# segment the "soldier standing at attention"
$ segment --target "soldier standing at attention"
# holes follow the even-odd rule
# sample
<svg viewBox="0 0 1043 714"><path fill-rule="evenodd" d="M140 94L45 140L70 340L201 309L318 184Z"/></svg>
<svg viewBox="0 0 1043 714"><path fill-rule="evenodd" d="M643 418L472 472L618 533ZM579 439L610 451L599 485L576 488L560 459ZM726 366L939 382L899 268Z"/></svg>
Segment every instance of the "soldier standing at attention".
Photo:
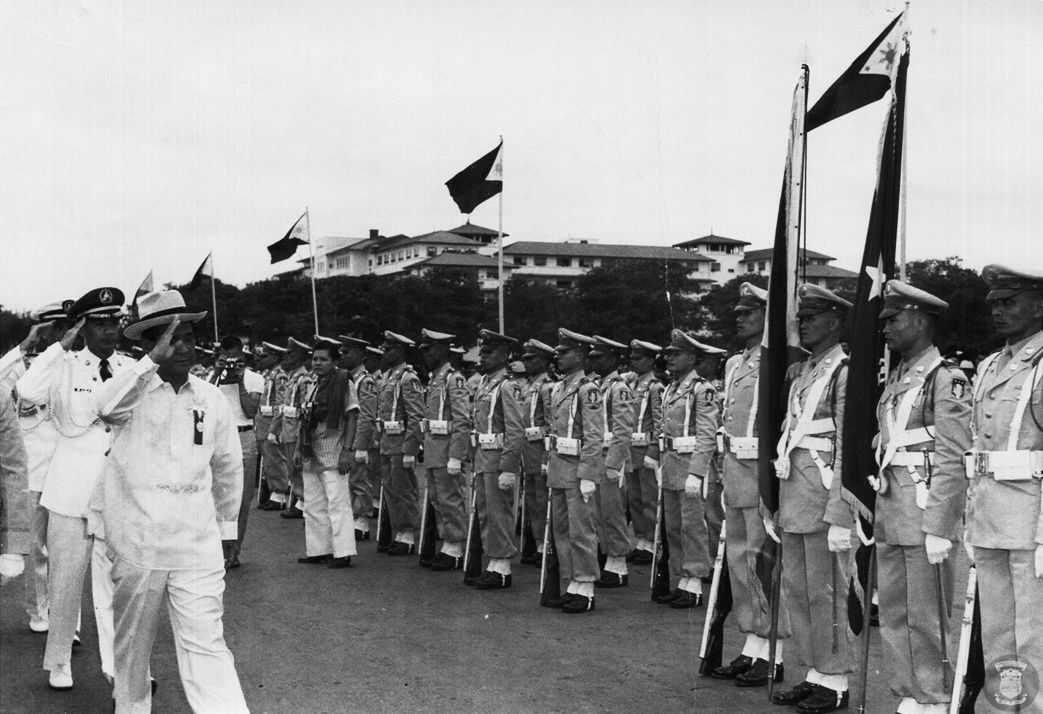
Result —
<svg viewBox="0 0 1043 714"><path fill-rule="evenodd" d="M662 350L658 344L635 339L630 342L630 363L633 370L632 391L633 430L630 445L630 461L626 492L636 544L629 557L631 563L644 565L651 564L657 503L657 484L655 476L659 453L655 430L661 416L663 384L656 378L653 368L655 360Z"/></svg>
<svg viewBox="0 0 1043 714"><path fill-rule="evenodd" d="M605 560L599 579L595 582L596 587L611 588L626 586L628 582L627 557L631 550L623 491L623 485L626 474L630 469L630 446L634 425L634 416L632 408L632 391L618 371L619 357L628 349L627 345L595 334L595 344L588 354L589 363L598 377L597 382L602 398L603 447L605 451L605 477L597 491L598 513L598 538Z"/></svg>
<svg viewBox="0 0 1043 714"><path fill-rule="evenodd" d="M278 475L279 458L276 454L278 446L268 440L278 401L277 395L280 391L280 383L284 383L287 377L280 364L286 350L282 347L269 342L263 342L258 364L258 368L264 380L264 385L257 411L254 418L254 429L260 461L260 485L259 510L281 510L285 501L285 486L281 482ZM277 492L272 489L273 483L281 489ZM270 476L273 472L277 474L274 478Z"/></svg>
<svg viewBox="0 0 1043 714"><path fill-rule="evenodd" d="M805 283L798 288L799 305L797 315L802 346L811 352L791 386L776 467L781 482L778 515L783 549L782 592L800 662L809 668L805 680L791 689L773 694L774 704L796 705L799 712L822 713L848 706L848 674L854 669L847 617L847 575L837 554L850 550L853 513L841 496L841 464L844 405L847 378L846 355L840 342L851 304L828 290ZM766 531L776 539L775 525L766 521Z"/></svg>
<svg viewBox="0 0 1043 714"><path fill-rule="evenodd" d="M1008 711L1020 701L1019 712L1043 713L1043 696L1025 686L1037 681L1043 662L1043 519L1040 508L1043 467L1043 411L1041 404L1041 380L1043 365L1043 271L1015 269L991 264L981 272L989 290L987 297L997 335L1005 340L1005 348L981 361L975 382L972 417L973 451L968 461L969 493L967 508L967 542L978 571L983 646L986 669L985 693L994 707Z"/></svg>
<svg viewBox="0 0 1043 714"><path fill-rule="evenodd" d="M375 482L373 474L379 472L379 451L372 453L377 433L377 414L378 388L376 380L364 365L369 342L363 339L348 335L337 335L341 345L341 366L349 372L357 397L359 409L354 441L346 447L350 451L349 484L357 541L370 540L370 517L373 511ZM349 456L346 452L344 458Z"/></svg>
<svg viewBox="0 0 1043 714"><path fill-rule="evenodd" d="M299 408L302 397L301 393L309 373L307 364L312 347L290 336L282 365L283 369L287 374L282 399L276 402L278 406L274 415L268 440L277 444L281 453L280 463L284 466L286 477L286 510L279 515L286 518L304 518L299 502L303 494L303 482L300 467L294 463L293 456L296 451L299 432Z"/></svg>
<svg viewBox="0 0 1043 714"><path fill-rule="evenodd" d="M928 293L897 280L889 280L884 289L883 333L888 347L901 356L901 362L890 373L876 409L880 431L876 449L879 472L874 523L877 557L880 624L885 660L889 665L891 690L901 698L898 714L945 714L950 696L940 662L949 656L942 650L939 616L947 624L954 583L951 550L962 528L966 489L964 453L970 447L970 390L964 373L944 362L933 341L937 316L949 305ZM944 614L937 611L940 598L946 603Z"/></svg>

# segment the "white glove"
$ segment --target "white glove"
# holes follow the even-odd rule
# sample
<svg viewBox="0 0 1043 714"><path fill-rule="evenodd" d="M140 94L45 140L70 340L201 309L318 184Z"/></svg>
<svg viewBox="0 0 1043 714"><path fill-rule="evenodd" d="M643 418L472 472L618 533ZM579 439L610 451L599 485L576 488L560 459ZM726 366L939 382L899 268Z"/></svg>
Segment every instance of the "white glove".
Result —
<svg viewBox="0 0 1043 714"><path fill-rule="evenodd" d="M942 563L950 554L953 544L950 540L930 534L925 534L924 544L926 552L928 563L934 565Z"/></svg>
<svg viewBox="0 0 1043 714"><path fill-rule="evenodd" d="M1043 545L1037 545L1035 551L1034 559L1035 573L1036 577L1039 578L1043 577Z"/></svg>
<svg viewBox="0 0 1043 714"><path fill-rule="evenodd" d="M462 470L462 462L458 459L450 457L447 462L447 472L451 475L459 475Z"/></svg>
<svg viewBox="0 0 1043 714"><path fill-rule="evenodd" d="M658 468L654 470L655 479L657 483L657 487L661 489L663 484L663 477L661 469Z"/></svg>
<svg viewBox="0 0 1043 714"><path fill-rule="evenodd" d="M971 564L973 564L975 560L975 556L974 547L965 540L964 539L963 546L965 551Z"/></svg>
<svg viewBox="0 0 1043 714"><path fill-rule="evenodd" d="M416 459L415 455L403 455L403 467L411 467L415 465Z"/></svg>
<svg viewBox="0 0 1043 714"><path fill-rule="evenodd" d="M272 443L279 444L277 435L273 432L271 432L266 437L267 441Z"/></svg>
<svg viewBox="0 0 1043 714"><path fill-rule="evenodd" d="M685 481L684 488L686 496L691 496L702 495L703 483L704 479L694 474L688 474Z"/></svg>
<svg viewBox="0 0 1043 714"><path fill-rule="evenodd" d="M774 522L769 518L763 518L763 525L767 535L776 543L781 543L781 539L777 533Z"/></svg>
<svg viewBox="0 0 1043 714"><path fill-rule="evenodd" d="M542 463L541 466L541 474L545 475L548 474L549 469L547 463Z"/></svg>
<svg viewBox="0 0 1043 714"><path fill-rule="evenodd" d="M828 532L828 547L830 552L844 552L851 549L851 529L834 525L830 525Z"/></svg>
<svg viewBox="0 0 1043 714"><path fill-rule="evenodd" d="M368 464L369 462L368 451L364 450L356 450L354 454L354 458L357 463Z"/></svg>
<svg viewBox="0 0 1043 714"><path fill-rule="evenodd" d="M619 488L623 487L625 476L623 470L608 469L606 473L608 480L616 482Z"/></svg>
<svg viewBox="0 0 1043 714"><path fill-rule="evenodd" d="M498 477L498 488L503 491L508 491L514 488L517 478L516 474L508 472L501 472Z"/></svg>
<svg viewBox="0 0 1043 714"><path fill-rule="evenodd" d="M659 464L657 460L646 455L643 459L643 468L650 469L654 470L658 468Z"/></svg>
<svg viewBox="0 0 1043 714"><path fill-rule="evenodd" d="M25 565L24 556L17 554L2 554L0 557L0 576L7 578L15 578L23 573Z"/></svg>
<svg viewBox="0 0 1043 714"><path fill-rule="evenodd" d="M580 492L583 498L584 502L589 502L590 498L596 491L596 483L587 479L580 479L579 484Z"/></svg>

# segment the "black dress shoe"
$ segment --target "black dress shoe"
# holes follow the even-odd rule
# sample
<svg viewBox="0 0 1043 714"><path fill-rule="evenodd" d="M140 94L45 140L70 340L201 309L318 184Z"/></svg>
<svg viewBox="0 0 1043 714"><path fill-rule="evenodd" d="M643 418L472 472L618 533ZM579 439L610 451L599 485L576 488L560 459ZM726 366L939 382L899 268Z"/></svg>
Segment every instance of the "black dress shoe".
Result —
<svg viewBox="0 0 1043 714"><path fill-rule="evenodd" d="M653 558L653 554L649 551L641 549L634 549L628 557L628 562L638 565L648 565L652 563Z"/></svg>
<svg viewBox="0 0 1043 714"><path fill-rule="evenodd" d="M736 677L736 686L743 687L751 687L764 686L768 684L771 671L767 660L757 658L746 672ZM774 668L774 682L778 683L784 680L784 667L782 663L777 663Z"/></svg>
<svg viewBox="0 0 1043 714"><path fill-rule="evenodd" d="M551 598L541 601L540 606L557 609L561 609L568 600L575 596L568 593L564 593L556 598Z"/></svg>
<svg viewBox="0 0 1043 714"><path fill-rule="evenodd" d="M414 544L408 544L396 541L394 541L386 551L388 556L403 556L412 554L414 552L415 548Z"/></svg>
<svg viewBox="0 0 1043 714"><path fill-rule="evenodd" d="M809 696L797 704L797 711L806 714L821 714L847 708L849 701L849 695L847 691L841 692L816 684L816 690Z"/></svg>
<svg viewBox="0 0 1043 714"><path fill-rule="evenodd" d="M563 612L570 614L576 614L595 610L595 602L594 598L579 594L571 594L567 600L563 604L561 608Z"/></svg>
<svg viewBox="0 0 1043 714"><path fill-rule="evenodd" d="M303 512L295 506L289 508L285 510L280 513L280 517L288 519L303 519Z"/></svg>
<svg viewBox="0 0 1043 714"><path fill-rule="evenodd" d="M510 587L512 582L510 574L505 575L488 571L484 571L477 579L473 585L478 589L486 590L489 589L505 589Z"/></svg>
<svg viewBox="0 0 1043 714"><path fill-rule="evenodd" d="M298 563L307 564L324 564L333 559L332 554L324 554L320 555L299 557L297 560Z"/></svg>
<svg viewBox="0 0 1043 714"><path fill-rule="evenodd" d="M345 556L343 557L335 557L330 559L327 564L327 567L333 569L347 568L351 567L351 556Z"/></svg>
<svg viewBox="0 0 1043 714"><path fill-rule="evenodd" d="M432 571L447 571L459 569L462 565L462 558L449 555L441 551L432 561L430 567Z"/></svg>
<svg viewBox="0 0 1043 714"><path fill-rule="evenodd" d="M423 568L431 568L434 561L434 556L422 556L418 559L418 565Z"/></svg>
<svg viewBox="0 0 1043 714"><path fill-rule="evenodd" d="M749 656L741 655L733 659L729 664L716 667L711 671L710 676L717 679L733 679L749 670L754 662Z"/></svg>
<svg viewBox="0 0 1043 714"><path fill-rule="evenodd" d="M816 690L819 686L806 681L802 681L790 690L773 692L772 703L779 705L795 705L814 694Z"/></svg>
<svg viewBox="0 0 1043 714"><path fill-rule="evenodd" d="M370 531L362 531L358 529L355 529L355 537L357 542L367 541L370 540Z"/></svg>
<svg viewBox="0 0 1043 714"><path fill-rule="evenodd" d="M675 589L671 591L655 597L654 602L661 604L669 604L681 596L682 592L680 589Z"/></svg>
<svg viewBox="0 0 1043 714"><path fill-rule="evenodd" d="M605 588L614 588L623 587L628 585L628 575L615 573L610 571L603 571L600 578L594 583L596 587Z"/></svg>
<svg viewBox="0 0 1043 714"><path fill-rule="evenodd" d="M681 591L680 595L675 599L669 602L669 607L676 609L688 609L701 607L703 603L703 595L700 593L691 593L687 591Z"/></svg>
<svg viewBox="0 0 1043 714"><path fill-rule="evenodd" d="M259 506L259 510L266 511L282 511L282 504L269 500Z"/></svg>

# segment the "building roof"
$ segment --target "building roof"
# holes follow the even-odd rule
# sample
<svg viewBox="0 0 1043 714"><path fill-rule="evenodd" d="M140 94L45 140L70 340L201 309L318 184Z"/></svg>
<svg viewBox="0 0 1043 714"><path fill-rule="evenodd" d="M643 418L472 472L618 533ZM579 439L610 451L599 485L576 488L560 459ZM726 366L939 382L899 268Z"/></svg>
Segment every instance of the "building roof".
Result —
<svg viewBox="0 0 1043 714"><path fill-rule="evenodd" d="M461 246L476 249L483 246L481 242L447 231L435 231L430 233L414 236L397 236L380 241L371 248L375 253L390 249L420 243Z"/></svg>
<svg viewBox="0 0 1043 714"><path fill-rule="evenodd" d="M748 263L753 261L768 260L772 258L773 248L763 249L749 250L745 251L744 256L740 262ZM835 257L809 250L800 250L801 257L814 260L825 260L830 261L835 260Z"/></svg>
<svg viewBox="0 0 1043 714"><path fill-rule="evenodd" d="M498 262L495 257L469 252L455 252L448 251L411 265L406 269L411 269L431 267L440 267L497 268ZM504 267L506 271L515 267L505 262Z"/></svg>
<svg viewBox="0 0 1043 714"><path fill-rule="evenodd" d="M836 266L819 264L808 264L804 272L808 278L825 278L842 279L846 278L857 279L859 274Z"/></svg>
<svg viewBox="0 0 1043 714"><path fill-rule="evenodd" d="M468 220L465 224L449 230L449 232L467 237L477 237L494 238L498 236L498 231L470 223ZM503 236L506 237L510 235L504 231Z"/></svg>
<svg viewBox="0 0 1043 714"><path fill-rule="evenodd" d="M503 247L504 254L517 255L567 256L580 257L592 257L614 259L639 259L672 260L695 262L714 262L713 258L667 246L649 246L614 244L595 244L583 242L553 242L519 241Z"/></svg>
<svg viewBox="0 0 1043 714"><path fill-rule="evenodd" d="M717 244L743 246L750 245L749 242L722 236L718 236L711 233L707 235L676 244L673 246L679 248L694 247L706 244Z"/></svg>

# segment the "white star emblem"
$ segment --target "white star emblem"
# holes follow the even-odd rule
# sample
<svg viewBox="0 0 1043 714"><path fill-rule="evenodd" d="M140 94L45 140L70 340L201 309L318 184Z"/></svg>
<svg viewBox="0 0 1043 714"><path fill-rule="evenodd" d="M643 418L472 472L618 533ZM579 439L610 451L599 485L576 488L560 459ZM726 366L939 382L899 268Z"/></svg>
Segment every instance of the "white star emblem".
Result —
<svg viewBox="0 0 1043 714"><path fill-rule="evenodd" d="M883 286L887 276L883 273L882 259L880 259L877 266L866 266L864 270L866 274L871 278L872 284L867 297L867 301L871 301L876 298L881 297L883 292Z"/></svg>

